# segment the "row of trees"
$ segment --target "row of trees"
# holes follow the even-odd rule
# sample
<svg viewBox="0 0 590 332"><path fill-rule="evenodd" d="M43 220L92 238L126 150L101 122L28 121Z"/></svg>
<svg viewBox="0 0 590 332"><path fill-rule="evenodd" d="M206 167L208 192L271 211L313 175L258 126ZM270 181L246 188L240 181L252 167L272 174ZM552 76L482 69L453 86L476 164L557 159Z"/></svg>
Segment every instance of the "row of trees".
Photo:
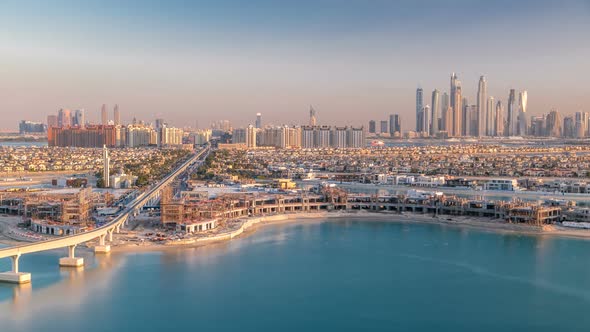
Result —
<svg viewBox="0 0 590 332"><path fill-rule="evenodd" d="M123 173L137 176L136 187L142 187L148 185L154 181L162 178L187 159L191 152L183 149L170 149L168 150L161 150L148 159L144 161L129 162L122 165L121 170ZM102 177L102 172L96 172L97 183L97 187L104 187L104 180Z"/></svg>

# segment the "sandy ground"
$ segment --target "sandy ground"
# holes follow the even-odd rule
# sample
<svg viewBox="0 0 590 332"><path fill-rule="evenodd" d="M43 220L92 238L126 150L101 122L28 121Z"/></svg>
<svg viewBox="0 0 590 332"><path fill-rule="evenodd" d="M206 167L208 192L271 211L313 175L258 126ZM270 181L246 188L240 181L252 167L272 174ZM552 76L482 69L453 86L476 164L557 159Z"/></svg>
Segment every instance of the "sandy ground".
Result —
<svg viewBox="0 0 590 332"><path fill-rule="evenodd" d="M18 229L17 224L21 221L21 217L0 217L0 244L11 246L25 243L31 241L27 241L23 238L17 236L14 232L15 229Z"/></svg>

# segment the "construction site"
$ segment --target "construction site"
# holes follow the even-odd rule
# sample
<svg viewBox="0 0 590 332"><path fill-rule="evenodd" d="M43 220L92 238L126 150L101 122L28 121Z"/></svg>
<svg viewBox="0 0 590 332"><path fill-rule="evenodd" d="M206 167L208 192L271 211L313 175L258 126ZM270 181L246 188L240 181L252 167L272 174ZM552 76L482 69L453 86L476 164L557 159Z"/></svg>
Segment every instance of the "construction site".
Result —
<svg viewBox="0 0 590 332"><path fill-rule="evenodd" d="M52 235L72 235L93 228L95 224L91 214L95 208L111 205L114 199L113 195L109 193L94 193L91 188L77 188L60 190L4 194L0 199L0 214L21 216L24 224L34 232Z"/></svg>
<svg viewBox="0 0 590 332"><path fill-rule="evenodd" d="M498 220L510 223L525 224L539 226L562 221L562 206L545 205L518 200L510 201L497 201L481 199L470 199L430 192L423 192L414 190L402 195L371 195L350 193L340 188L325 187L316 191L306 192L263 193L259 192L225 193L211 199L202 195L192 196L181 193L174 195L170 189L161 199L161 224L167 228L190 233L209 230L218 226L228 220L246 217L326 211L363 211L400 214L407 213L427 214L435 216L443 215L456 216L472 216Z"/></svg>

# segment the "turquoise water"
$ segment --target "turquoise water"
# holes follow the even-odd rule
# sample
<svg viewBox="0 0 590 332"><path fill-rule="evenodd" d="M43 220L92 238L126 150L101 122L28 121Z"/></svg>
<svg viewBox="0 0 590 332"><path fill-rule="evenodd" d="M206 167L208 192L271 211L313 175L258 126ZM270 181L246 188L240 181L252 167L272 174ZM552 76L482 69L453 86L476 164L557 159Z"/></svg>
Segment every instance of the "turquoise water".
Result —
<svg viewBox="0 0 590 332"><path fill-rule="evenodd" d="M83 271L56 268L57 259L66 251L24 256L22 267L33 272L33 287L0 287L0 328L2 332L25 331L166 331L179 330L202 331L549 331L589 331L590 317L585 314L590 304L590 241L572 239L501 234L437 225L372 222L349 219L331 222L278 225L262 228L251 236L204 248L171 250L166 252L127 253L98 257Z"/></svg>

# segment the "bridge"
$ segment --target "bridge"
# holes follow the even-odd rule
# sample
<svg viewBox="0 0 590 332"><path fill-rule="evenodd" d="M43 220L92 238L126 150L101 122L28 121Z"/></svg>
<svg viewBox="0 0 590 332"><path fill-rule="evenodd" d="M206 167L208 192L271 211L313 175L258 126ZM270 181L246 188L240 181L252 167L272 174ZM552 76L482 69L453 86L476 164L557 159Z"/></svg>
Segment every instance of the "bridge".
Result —
<svg viewBox="0 0 590 332"><path fill-rule="evenodd" d="M149 187L147 190L140 194L121 211L118 216L108 223L96 229L74 235L39 242L0 249L0 259L5 258L10 258L12 262L12 267L11 271L0 273L0 282L20 283L28 283L31 279L31 274L19 271L19 260L22 255L32 253L62 248L68 248L68 256L59 259L59 265L67 267L78 267L84 264L83 258L79 257L75 257L75 250L78 245L85 242L98 239L99 243L94 249L95 253L106 253L110 251L110 247L107 243L112 241L113 233L119 233L121 226L127 222L130 216L135 216L139 214L144 206L153 206L160 198L162 190L171 183L181 174L195 164L202 158L207 156L209 152L209 145L201 150L163 179Z"/></svg>

